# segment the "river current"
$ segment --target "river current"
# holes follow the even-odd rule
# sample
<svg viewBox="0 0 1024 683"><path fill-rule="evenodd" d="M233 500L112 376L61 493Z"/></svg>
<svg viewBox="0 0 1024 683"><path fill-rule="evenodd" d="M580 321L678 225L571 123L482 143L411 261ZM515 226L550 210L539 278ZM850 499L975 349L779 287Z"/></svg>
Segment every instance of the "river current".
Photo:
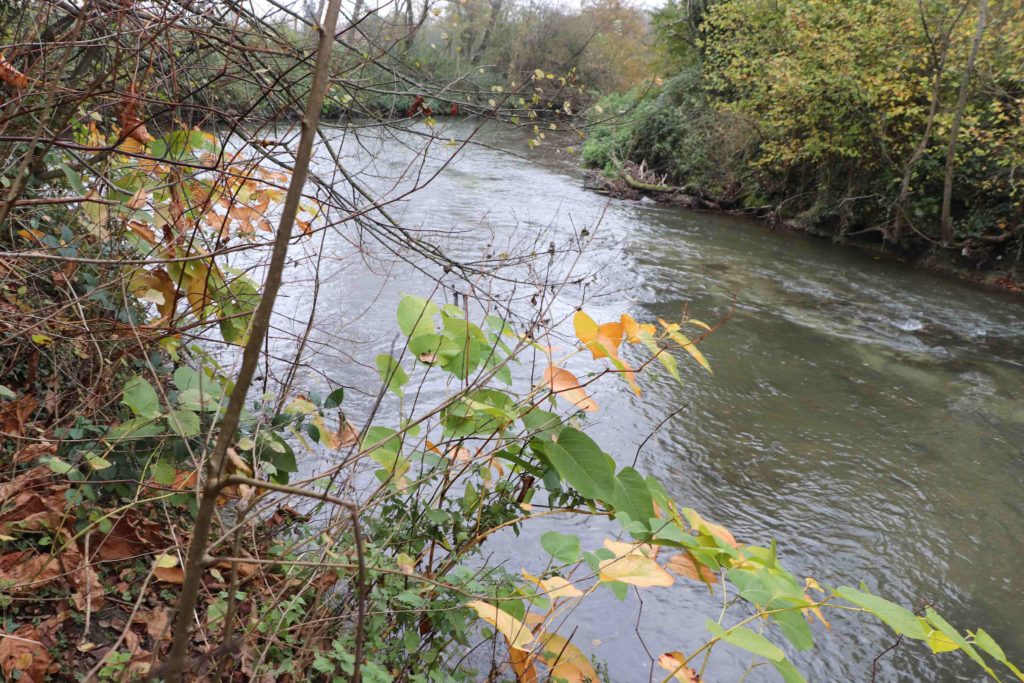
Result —
<svg viewBox="0 0 1024 683"><path fill-rule="evenodd" d="M728 527L742 540L764 544L776 538L785 567L830 585L866 583L873 591L912 607L930 604L960 628L983 626L1019 664L1024 656L1024 301L862 253L737 218L606 198L583 189L574 157L553 141L529 151L523 133L486 127L430 182L407 198L402 193L440 169L458 146L442 140L467 138L477 124L462 122L439 127L441 140L424 153L426 127L382 135L338 129L344 163L378 196L397 199L387 210L410 230L464 260L508 261L500 272L543 275L547 249L592 240L572 268L583 280L562 290L556 311L567 316L579 302L600 322L630 312L637 320L678 319L682 310L709 323L732 316L700 345L715 370L713 376L680 357L684 383L656 373L642 377L643 397L634 397L623 382L601 382L595 392L602 409L590 418L589 432L619 462L660 477L677 501ZM312 280L310 262L298 260L287 276L275 324L287 331L301 330L315 304L317 316L299 385L323 390L327 377L348 387L347 406L374 395L379 384L372 360L396 343L394 309L403 293L440 297L420 258L411 264L388 255L388 248L345 224L305 246L321 255L319 288ZM578 628L574 641L608 665L613 681L649 681L652 667L645 652L691 651L706 640L702 625L722 608L700 584L682 582L618 602L609 593L591 599L571 615L567 629ZM894 642L889 631L859 618L833 613L831 631L815 626L816 648L793 657L810 681L870 681L873 659ZM981 681L975 665L952 653L935 657L921 643L902 645L878 660L878 681ZM492 543L490 561L505 563L511 571L543 569L537 537L552 526L536 524ZM750 659L728 647L717 647L708 668L707 681L736 681ZM584 520L561 530L579 534L585 547L597 548L611 527ZM525 302L532 294L526 288L498 281L496 291ZM754 669L745 680L777 680L774 670ZM516 254L538 252L532 264L513 264ZM647 434L676 410L674 415L637 451ZM330 173L329 160L321 149L319 172ZM283 356L293 350L277 332Z"/></svg>

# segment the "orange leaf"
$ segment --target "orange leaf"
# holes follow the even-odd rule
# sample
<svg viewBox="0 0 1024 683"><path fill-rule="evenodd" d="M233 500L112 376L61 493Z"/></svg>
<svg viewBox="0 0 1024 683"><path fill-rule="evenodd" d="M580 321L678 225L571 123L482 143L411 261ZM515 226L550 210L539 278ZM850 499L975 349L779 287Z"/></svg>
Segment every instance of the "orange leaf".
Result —
<svg viewBox="0 0 1024 683"><path fill-rule="evenodd" d="M684 515L694 530L713 536L737 549L739 545L732 533L728 531L725 527L709 522L701 517L697 512L689 508L683 510Z"/></svg>
<svg viewBox="0 0 1024 683"><path fill-rule="evenodd" d="M120 123L128 138L132 139L143 145L144 145L154 140L153 136L149 134L144 123L138 116L136 112L138 100L136 93L135 84L132 84L128 90L126 99L122 102L122 106L120 114Z"/></svg>
<svg viewBox="0 0 1024 683"><path fill-rule="evenodd" d="M553 576L547 579L541 579L522 570L523 577L538 586L545 597L553 600L561 598L570 598L584 596L583 592L570 582L563 578L558 576Z"/></svg>
<svg viewBox="0 0 1024 683"><path fill-rule="evenodd" d="M598 405L583 389L575 375L564 369L553 366L549 366L544 373L541 385L549 385L553 393L564 399L569 401L582 410L590 412L598 411Z"/></svg>
<svg viewBox="0 0 1024 683"><path fill-rule="evenodd" d="M158 244L159 240L153 231L143 222L136 220L128 220L128 226L132 231L149 244L154 246Z"/></svg>
<svg viewBox="0 0 1024 683"><path fill-rule="evenodd" d="M154 568L154 575L158 581L179 585L184 582L184 572L182 568L177 566L173 567L158 567Z"/></svg>
<svg viewBox="0 0 1024 683"><path fill-rule="evenodd" d="M623 325L619 322L611 322L598 325L589 315L582 311L577 311L573 319L574 326L577 338L590 350L594 359L604 358L610 356L617 358L623 335Z"/></svg>
<svg viewBox="0 0 1024 683"><path fill-rule="evenodd" d="M629 343L639 343L643 341L643 336L653 336L657 330L653 324L639 324L630 314L621 314L621 323L623 330L623 335Z"/></svg>
<svg viewBox="0 0 1024 683"><path fill-rule="evenodd" d="M539 679L537 671L531 654L514 648L509 645L508 650L511 665L516 676L517 683L536 683Z"/></svg>
<svg viewBox="0 0 1024 683"><path fill-rule="evenodd" d="M694 669L683 666L686 658L681 652L670 652L661 655L658 660L660 666L671 673L674 678L682 683L700 683L700 677Z"/></svg>
<svg viewBox="0 0 1024 683"><path fill-rule="evenodd" d="M606 539L602 542L604 547L614 553L615 557L619 558L628 555L639 555L652 558L656 558L661 547L648 544L643 544L614 541L610 539Z"/></svg>
<svg viewBox="0 0 1024 683"><path fill-rule="evenodd" d="M1 52L0 54L0 80L10 86L16 89L21 89L29 86L29 79L12 65Z"/></svg>
<svg viewBox="0 0 1024 683"><path fill-rule="evenodd" d="M154 302L163 319L170 318L174 311L178 293L174 283L166 272L161 268L157 268L151 271L139 271L132 278L130 282L133 294L140 297Z"/></svg>
<svg viewBox="0 0 1024 683"><path fill-rule="evenodd" d="M717 575L704 565L696 565L692 557L687 553L681 553L671 557L668 562L666 568L684 577L712 584L718 581Z"/></svg>

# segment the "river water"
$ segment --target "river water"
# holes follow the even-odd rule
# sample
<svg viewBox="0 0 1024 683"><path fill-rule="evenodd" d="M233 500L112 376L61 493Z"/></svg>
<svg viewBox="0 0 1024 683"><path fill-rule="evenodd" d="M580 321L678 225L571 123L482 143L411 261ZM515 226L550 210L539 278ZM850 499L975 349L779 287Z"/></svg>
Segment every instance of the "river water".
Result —
<svg viewBox="0 0 1024 683"><path fill-rule="evenodd" d="M622 382L601 382L595 395L602 409L590 419L591 434L621 463L631 463L648 432L681 407L639 452L638 470L659 476L676 499L733 530L739 539L764 544L777 538L783 563L794 572L831 585L864 583L881 594L913 607L930 603L960 628L982 626L1020 663L1024 653L1024 302L857 252L732 217L667 208L648 202L612 201L583 189L574 159L551 142L528 152L522 133L488 129L422 190L388 207L410 229L465 260L540 251L532 270L542 271L550 241L560 252L585 229L595 237L574 268L585 281L564 291L558 304L566 314L586 295L585 309L600 321L628 312L639 320L678 318L682 309L707 322L733 316L701 345L715 371L712 376L683 359L684 385L660 375L643 376L644 396L635 398ZM350 387L346 402L358 418L360 400L378 389L372 358L395 344L394 310L402 293L439 296L431 279L347 225L306 246L323 256L318 298L304 264L290 269L276 323L287 330L300 329L315 302L318 316L301 384L322 389L326 378ZM690 651L704 642L703 623L722 607L699 585L683 583L619 603L609 594L592 598L570 617L576 643L608 664L613 681L648 681L652 667L645 652ZM438 168L454 148L437 144L424 156L424 128L385 136L338 131L346 165L379 195L395 198ZM871 681L872 660L893 641L883 628L835 613L831 632L816 626L817 647L794 658L811 681ZM953 653L933 658L921 644L904 645L879 660L877 681L982 680L973 665ZM537 525L495 542L491 562L505 562L511 571L542 568L543 558L524 553L548 527ZM734 681L742 676L749 658L720 646L711 659L706 681ZM593 550L609 528L586 520L569 526ZM458 123L439 130L441 137L465 138L474 124ZM531 291L500 282L493 286L526 302ZM777 680L764 666L751 672L746 680ZM525 265L508 265L503 272L530 273ZM330 172L323 153L319 172Z"/></svg>

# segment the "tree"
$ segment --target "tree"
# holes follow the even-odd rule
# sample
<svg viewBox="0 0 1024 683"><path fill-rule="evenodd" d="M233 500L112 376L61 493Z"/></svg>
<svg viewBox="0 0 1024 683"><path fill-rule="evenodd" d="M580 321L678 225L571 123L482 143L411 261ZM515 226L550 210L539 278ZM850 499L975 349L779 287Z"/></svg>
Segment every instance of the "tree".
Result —
<svg viewBox="0 0 1024 683"><path fill-rule="evenodd" d="M978 13L974 38L972 42L960 85L958 97L950 129L946 157L940 222L941 230L941 239L948 244L954 241L954 229L951 212L957 145L961 124L967 104L969 87L986 26L988 10L988 0L979 0Z"/></svg>

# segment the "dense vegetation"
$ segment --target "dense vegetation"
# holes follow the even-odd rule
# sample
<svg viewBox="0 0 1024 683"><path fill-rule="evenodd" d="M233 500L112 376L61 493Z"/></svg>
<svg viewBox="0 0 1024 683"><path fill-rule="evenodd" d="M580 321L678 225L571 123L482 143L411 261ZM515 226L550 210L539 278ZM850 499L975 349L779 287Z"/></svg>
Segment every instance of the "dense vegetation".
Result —
<svg viewBox="0 0 1024 683"><path fill-rule="evenodd" d="M679 635L689 651L653 655L666 680L699 681L714 649L736 648L753 667L773 668L787 683L805 680L789 656L812 648L832 609L882 621L898 638L935 653L958 651L991 676L1021 675L989 633L952 626L930 605L913 611L859 588L829 586L785 570L772 539L741 540L668 494L660 482L611 457L587 433L587 415L600 410L591 385L620 378L638 398L655 371L680 382L685 373L712 370L699 345L718 325L689 318L638 322L625 313L600 324L581 309L559 318L555 301L582 276L570 268L587 242L532 244L493 260L462 261L394 219L389 205L416 193L422 168L392 169L382 192L369 184L381 171L372 152L342 154L343 142L400 130L426 153L469 143L435 135L435 103L510 120L548 116L547 126L574 125L575 73L611 90L636 82L644 68L622 36L643 37L641 14L610 2L576 12L501 3L406 6L389 15L331 0L320 13L302 14L286 7L260 17L234 2L73 2L26 0L0 4L0 89L0 278L0 671L10 680L168 680L294 681L603 680L603 673L561 622L583 599L616 599L686 581L701 582L715 615L701 633ZM404 295L397 304L393 347L301 384L299 369L319 365L310 338L319 332L316 308L276 307L283 277L307 267L301 298L316 301L329 236L356 254L427 273L438 286L430 296ZM490 563L483 550L492 535L548 520L613 520L615 536L588 548L574 535L548 529L528 552L544 559L542 574L518 573ZM367 116L349 125L321 125L337 106ZM357 374L363 365L377 368L372 387ZM516 94L510 109L490 102Z"/></svg>
<svg viewBox="0 0 1024 683"><path fill-rule="evenodd" d="M603 123L590 139L583 153L586 162L618 174L624 162L643 163L651 174L715 197L727 206L761 210L796 225L842 237L876 238L910 253L937 246L953 247L972 263L994 264L997 258L1021 259L1024 200L1021 179L1024 157L1024 11L1019 2L900 0L857 2L742 0L674 0L655 13L654 24L665 83L606 97L592 117Z"/></svg>

